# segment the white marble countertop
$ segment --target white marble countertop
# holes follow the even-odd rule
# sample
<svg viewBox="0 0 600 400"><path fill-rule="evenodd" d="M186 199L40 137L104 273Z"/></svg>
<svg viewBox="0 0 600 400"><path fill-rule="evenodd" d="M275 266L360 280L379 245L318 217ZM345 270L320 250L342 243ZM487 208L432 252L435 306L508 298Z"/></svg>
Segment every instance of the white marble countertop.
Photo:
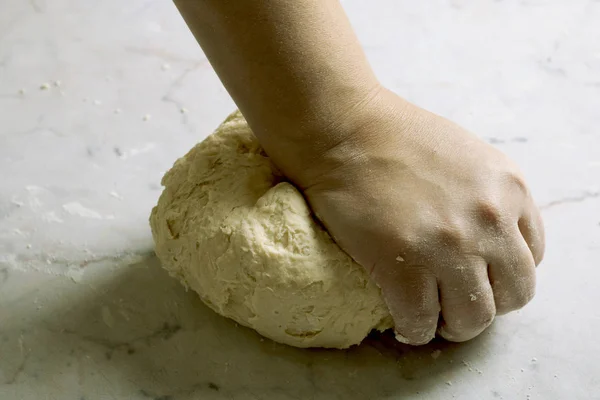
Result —
<svg viewBox="0 0 600 400"><path fill-rule="evenodd" d="M525 310L500 318L485 334L466 344L435 343L419 348L408 348L383 335L347 351L301 350L278 345L209 311L193 293L188 293L161 269L153 254L147 217L160 192L160 178L177 157L213 130L234 106L170 1L1 0L0 7L0 399L127 399L138 400L234 399L600 399L600 340L600 289L600 2L589 0L466 1L350 0L343 2L378 74L385 84L415 102L459 122L500 147L520 163L542 208L547 227L548 256L539 270L538 295Z"/></svg>

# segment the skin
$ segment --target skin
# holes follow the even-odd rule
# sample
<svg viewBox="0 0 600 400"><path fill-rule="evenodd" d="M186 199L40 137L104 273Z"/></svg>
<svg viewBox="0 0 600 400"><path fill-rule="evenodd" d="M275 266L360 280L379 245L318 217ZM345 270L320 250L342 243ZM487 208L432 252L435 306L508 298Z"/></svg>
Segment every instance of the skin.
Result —
<svg viewBox="0 0 600 400"><path fill-rule="evenodd" d="M376 80L338 0L175 0L176 5L222 81L272 160L302 191L317 216L339 245L367 270L380 287L394 320L397 339L415 345L427 343L438 333L450 341L463 341L473 338L490 325L495 316L522 308L535 294L535 267L541 262L544 251L544 232L541 218L519 169L502 153L450 121L413 105L385 88Z"/></svg>

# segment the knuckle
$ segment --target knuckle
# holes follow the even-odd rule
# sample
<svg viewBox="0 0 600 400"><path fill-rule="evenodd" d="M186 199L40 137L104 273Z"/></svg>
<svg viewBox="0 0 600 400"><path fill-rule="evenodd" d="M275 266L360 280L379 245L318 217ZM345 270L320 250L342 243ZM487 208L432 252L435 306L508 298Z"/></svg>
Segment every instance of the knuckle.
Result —
<svg viewBox="0 0 600 400"><path fill-rule="evenodd" d="M404 249L408 252L420 258L429 262L433 259L444 257L453 257L460 253L462 249L469 246L469 239L467 230L461 225L460 221L456 221L435 217L428 221L424 221L415 232L413 235L403 237L401 243Z"/></svg>
<svg viewBox="0 0 600 400"><path fill-rule="evenodd" d="M528 218L519 218L518 225L520 231L528 245L534 258L535 264L536 266L540 264L544 257L545 249L545 235L543 223L541 218L534 219Z"/></svg>
<svg viewBox="0 0 600 400"><path fill-rule="evenodd" d="M505 213L503 208L501 204L495 200L487 199L478 200L475 206L475 213L478 219L488 225L496 226L501 225L505 217Z"/></svg>
<svg viewBox="0 0 600 400"><path fill-rule="evenodd" d="M410 257L415 259L412 261L419 262L416 260L421 260L425 257L426 258L428 246L427 239L427 234L419 230L414 231L406 232L396 238L395 243L397 243L403 254L412 256Z"/></svg>
<svg viewBox="0 0 600 400"><path fill-rule="evenodd" d="M467 240L466 236L463 230L456 224L446 224L436 229L437 240L442 246L454 248L460 248L464 245Z"/></svg>
<svg viewBox="0 0 600 400"><path fill-rule="evenodd" d="M516 168L506 172L504 179L508 185L511 190L516 190L521 193L525 196L529 196L529 189L524 177L520 171L519 172Z"/></svg>

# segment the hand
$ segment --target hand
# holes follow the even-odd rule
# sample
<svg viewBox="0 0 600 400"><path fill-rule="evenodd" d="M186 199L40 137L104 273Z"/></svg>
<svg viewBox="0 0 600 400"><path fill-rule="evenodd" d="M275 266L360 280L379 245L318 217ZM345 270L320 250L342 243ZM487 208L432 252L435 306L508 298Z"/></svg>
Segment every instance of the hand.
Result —
<svg viewBox="0 0 600 400"><path fill-rule="evenodd" d="M328 132L329 137L344 137L339 143L311 159L310 165L299 165L287 173L296 177L314 211L340 246L367 270L381 289L394 321L398 340L415 345L427 343L434 337L437 329L444 338L454 341L469 340L483 331L497 315L521 308L533 298L535 290L535 267L541 261L544 251L544 233L540 215L519 170L505 155L453 123L408 103L392 93L382 89L366 103L354 109L331 127L338 132ZM352 132L340 132L351 125Z"/></svg>

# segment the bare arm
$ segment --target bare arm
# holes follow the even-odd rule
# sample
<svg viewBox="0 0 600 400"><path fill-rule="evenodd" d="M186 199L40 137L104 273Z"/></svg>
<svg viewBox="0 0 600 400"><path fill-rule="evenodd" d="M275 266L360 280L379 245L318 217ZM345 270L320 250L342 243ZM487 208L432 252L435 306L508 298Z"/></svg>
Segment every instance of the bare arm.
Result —
<svg viewBox="0 0 600 400"><path fill-rule="evenodd" d="M353 32L344 12L337 0L235 0L176 0L175 3L225 86L270 155L286 170L286 163L298 161L278 158L273 144L295 146L299 141L326 148L339 139L322 134L326 127L348 112L380 87Z"/></svg>

